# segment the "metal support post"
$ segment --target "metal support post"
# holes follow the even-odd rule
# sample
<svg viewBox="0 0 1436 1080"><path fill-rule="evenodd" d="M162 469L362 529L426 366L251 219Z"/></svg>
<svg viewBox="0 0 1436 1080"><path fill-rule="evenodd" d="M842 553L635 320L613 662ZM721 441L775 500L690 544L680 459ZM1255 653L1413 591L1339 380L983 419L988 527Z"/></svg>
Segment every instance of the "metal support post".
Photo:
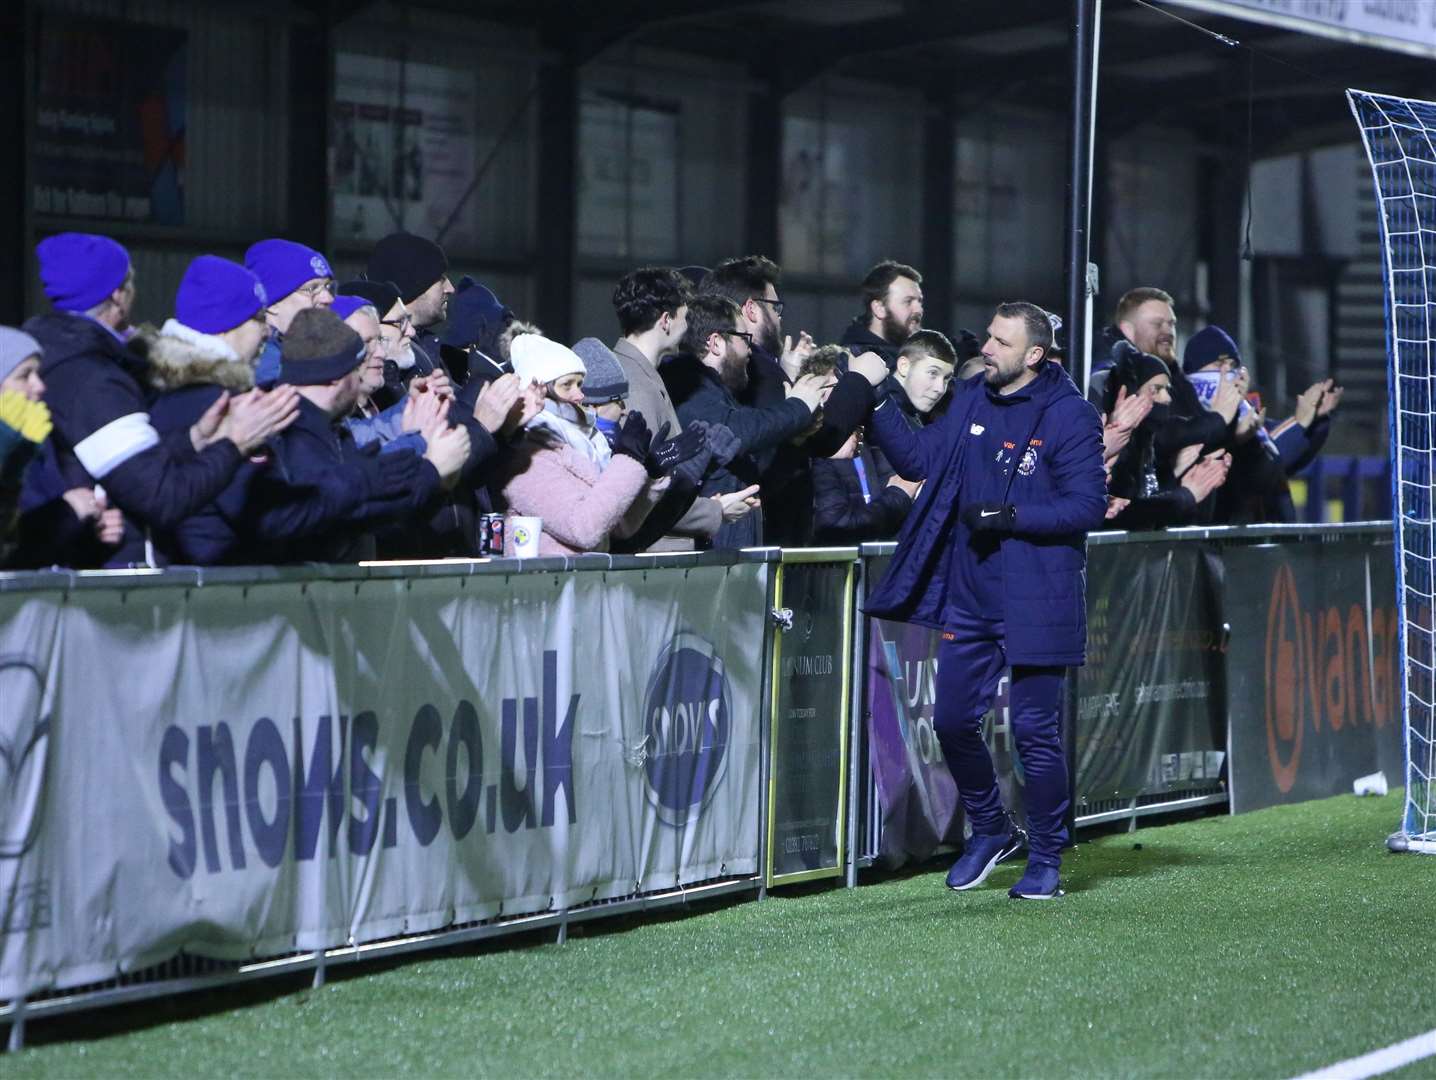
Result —
<svg viewBox="0 0 1436 1080"><path fill-rule="evenodd" d="M1092 190L1092 164L1097 88L1096 69L1099 52L1101 0L1072 0L1074 9L1071 129L1067 210L1066 303L1064 336L1074 379L1080 374L1084 393L1089 380L1091 365L1091 334L1089 309L1091 300L1090 239Z"/></svg>
<svg viewBox="0 0 1436 1080"><path fill-rule="evenodd" d="M23 995L13 1001L14 1010L7 1041L7 1052L17 1052L23 1049L24 1045L25 1019L25 999Z"/></svg>
<svg viewBox="0 0 1436 1080"><path fill-rule="evenodd" d="M852 605L852 638L850 654L849 751L847 784L848 788L845 865L846 887L855 889L857 882L857 863L859 807L863 774L861 763L866 757L860 752L865 738L864 711L865 693L866 617L862 614L858 598L864 595L866 566L860 555L854 570L852 591L846 601Z"/></svg>

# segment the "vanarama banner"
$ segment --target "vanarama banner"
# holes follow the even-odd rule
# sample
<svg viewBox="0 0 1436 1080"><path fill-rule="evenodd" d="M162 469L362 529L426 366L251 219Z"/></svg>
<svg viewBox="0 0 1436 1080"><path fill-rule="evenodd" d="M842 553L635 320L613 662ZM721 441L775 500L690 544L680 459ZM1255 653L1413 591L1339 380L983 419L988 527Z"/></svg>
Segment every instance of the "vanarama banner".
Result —
<svg viewBox="0 0 1436 1080"><path fill-rule="evenodd" d="M767 565L740 564L623 572L112 589L0 594L0 1000L93 982L156 963L178 952L237 959L315 949L756 873L759 842L759 725Z"/></svg>
<svg viewBox="0 0 1436 1080"><path fill-rule="evenodd" d="M1231 802L1234 813L1351 791L1352 780L1381 770L1394 785L1404 774L1401 726L1401 691L1393 558L1390 539L1358 538L1226 549L1227 576L1224 605L1231 631L1227 660L1227 703L1231 742Z"/></svg>

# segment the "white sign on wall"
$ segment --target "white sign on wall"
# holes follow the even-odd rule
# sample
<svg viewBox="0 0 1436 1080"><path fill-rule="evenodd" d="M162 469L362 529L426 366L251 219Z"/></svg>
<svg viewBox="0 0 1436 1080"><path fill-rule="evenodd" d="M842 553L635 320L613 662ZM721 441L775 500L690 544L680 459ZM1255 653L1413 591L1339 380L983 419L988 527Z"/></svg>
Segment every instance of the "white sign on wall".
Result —
<svg viewBox="0 0 1436 1080"><path fill-rule="evenodd" d="M1223 15L1251 20L1364 45L1426 56L1436 56L1436 0L1166 0L1170 3Z"/></svg>
<svg viewBox="0 0 1436 1080"><path fill-rule="evenodd" d="M376 240L400 229L432 237L440 235L473 179L476 164L475 105L478 87L474 72L420 63L404 63L367 55L340 52L336 55L331 156L331 175L334 237L345 240ZM444 234L444 243L460 247L476 242L473 215L460 214Z"/></svg>

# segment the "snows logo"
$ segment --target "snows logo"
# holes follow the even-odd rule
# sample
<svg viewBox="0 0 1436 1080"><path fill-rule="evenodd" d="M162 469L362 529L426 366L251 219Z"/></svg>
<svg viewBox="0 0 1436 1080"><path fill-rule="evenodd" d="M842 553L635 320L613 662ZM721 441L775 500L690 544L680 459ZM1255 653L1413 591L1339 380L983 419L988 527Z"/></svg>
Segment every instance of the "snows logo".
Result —
<svg viewBox="0 0 1436 1080"><path fill-rule="evenodd" d="M644 698L644 736L641 756L649 798L662 822L679 827L701 814L723 777L731 731L731 699L723 662L709 642L694 633L678 633L658 658Z"/></svg>
<svg viewBox="0 0 1436 1080"><path fill-rule="evenodd" d="M51 720L42 714L44 703L44 678L37 666L29 659L13 655L0 655L0 700L5 706L0 712L0 859L18 859L34 844L41 818Z"/></svg>

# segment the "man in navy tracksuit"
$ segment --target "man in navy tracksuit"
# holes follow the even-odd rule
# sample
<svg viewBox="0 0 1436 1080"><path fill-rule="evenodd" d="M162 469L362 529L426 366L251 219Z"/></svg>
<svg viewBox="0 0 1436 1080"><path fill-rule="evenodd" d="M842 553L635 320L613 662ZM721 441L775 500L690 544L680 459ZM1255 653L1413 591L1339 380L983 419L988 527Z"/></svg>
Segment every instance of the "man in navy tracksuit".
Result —
<svg viewBox="0 0 1436 1080"><path fill-rule="evenodd" d="M1103 522L1106 502L1100 419L1059 365L1044 358L1052 343L1051 326L1041 308L1021 302L998 306L983 349L984 372L957 386L951 406L940 422L913 433L890 400L875 410L871 432L901 476L926 482L900 536L891 568L866 605L870 615L928 625L941 630L934 726L974 834L946 879L950 888L964 890L980 885L998 862L1015 851L1020 841L1001 802L991 757L982 738L981 718L990 706L1004 668L1011 666L1011 722L1024 773L1029 835L1028 870L1009 894L1016 898L1047 899L1059 896L1060 851L1067 839L1064 819L1071 796L1059 725L1065 668L1085 662L1085 533Z"/></svg>

